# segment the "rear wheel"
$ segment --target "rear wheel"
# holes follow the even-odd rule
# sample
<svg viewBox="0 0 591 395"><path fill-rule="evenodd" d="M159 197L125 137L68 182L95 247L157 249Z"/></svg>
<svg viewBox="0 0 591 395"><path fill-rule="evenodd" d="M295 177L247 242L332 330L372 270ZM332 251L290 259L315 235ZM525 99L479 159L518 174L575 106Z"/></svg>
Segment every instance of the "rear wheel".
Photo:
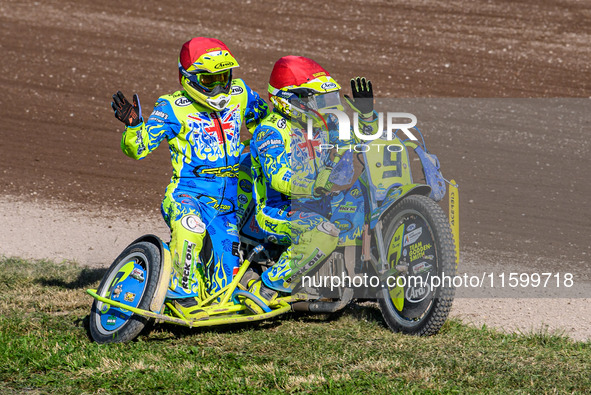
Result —
<svg viewBox="0 0 591 395"><path fill-rule="evenodd" d="M384 241L391 273L397 273L396 280L388 282L388 287L380 291L379 305L386 323L393 331L422 336L436 334L447 319L456 292L451 280L455 274L455 250L451 230L446 216L440 206L427 197L420 195L413 195L404 198L384 219ZM437 280L441 280L442 284L437 287Z"/></svg>
<svg viewBox="0 0 591 395"><path fill-rule="evenodd" d="M97 290L98 295L133 307L148 310L158 283L160 271L160 251L154 244L146 242L138 242L127 247L113 263L103 278ZM92 307L90 318L90 331L93 338L97 343L109 343L130 341L137 337L147 324L148 319L122 308L118 308L99 301L95 300Z"/></svg>

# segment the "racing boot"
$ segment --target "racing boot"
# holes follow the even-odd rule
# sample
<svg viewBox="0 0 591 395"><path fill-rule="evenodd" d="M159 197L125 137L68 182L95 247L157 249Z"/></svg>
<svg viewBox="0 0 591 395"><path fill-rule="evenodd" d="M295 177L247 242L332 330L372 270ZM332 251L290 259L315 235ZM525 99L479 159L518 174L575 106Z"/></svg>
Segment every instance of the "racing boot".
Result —
<svg viewBox="0 0 591 395"><path fill-rule="evenodd" d="M241 286L245 288L246 290L250 287L248 286L254 282L253 280L257 281L260 277L252 268L248 268L247 270L240 281Z"/></svg>
<svg viewBox="0 0 591 395"><path fill-rule="evenodd" d="M253 299L245 298L244 303L251 312L255 314L262 314L270 311L269 306L278 296L278 292L270 288L265 285L262 280L258 279L259 280L250 280L248 290L255 298Z"/></svg>
<svg viewBox="0 0 591 395"><path fill-rule="evenodd" d="M177 311L186 319L190 321L194 321L206 319L208 318L208 314L200 308L198 303L195 297L189 297L187 298L174 299L172 304Z"/></svg>

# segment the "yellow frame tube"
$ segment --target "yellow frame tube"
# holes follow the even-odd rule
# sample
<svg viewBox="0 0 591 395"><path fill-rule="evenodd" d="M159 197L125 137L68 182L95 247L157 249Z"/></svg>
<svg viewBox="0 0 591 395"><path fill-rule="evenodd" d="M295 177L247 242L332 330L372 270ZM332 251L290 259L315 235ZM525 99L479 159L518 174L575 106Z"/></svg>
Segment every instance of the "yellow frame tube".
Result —
<svg viewBox="0 0 591 395"><path fill-rule="evenodd" d="M459 191L457 183L452 179L449 183L449 220L454 240L456 256L456 270L459 264L460 254L459 231L460 226L459 223Z"/></svg>

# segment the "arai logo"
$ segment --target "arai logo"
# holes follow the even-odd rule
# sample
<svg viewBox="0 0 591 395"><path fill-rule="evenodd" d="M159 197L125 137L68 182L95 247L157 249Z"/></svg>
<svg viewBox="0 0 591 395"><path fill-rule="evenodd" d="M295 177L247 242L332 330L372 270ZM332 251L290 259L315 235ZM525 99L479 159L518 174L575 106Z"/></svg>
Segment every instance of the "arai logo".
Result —
<svg viewBox="0 0 591 395"><path fill-rule="evenodd" d="M183 97L176 99L175 102L174 102L176 106L182 107L187 106L192 104L192 101L186 98L186 97Z"/></svg>
<svg viewBox="0 0 591 395"><path fill-rule="evenodd" d="M231 93L231 95L237 95L243 93L243 88L239 86L232 86Z"/></svg>
<svg viewBox="0 0 591 395"><path fill-rule="evenodd" d="M335 83L331 82L326 82L321 85L321 89L327 90L336 88L338 86Z"/></svg>
<svg viewBox="0 0 591 395"><path fill-rule="evenodd" d="M406 300L412 303L418 303L426 299L430 293L430 288L428 283L424 282L421 286L414 287L410 287L407 289L405 294Z"/></svg>
<svg viewBox="0 0 591 395"><path fill-rule="evenodd" d="M226 61L228 62L223 62L219 63L214 66L215 69L220 69L232 66L234 65L234 62L230 61Z"/></svg>

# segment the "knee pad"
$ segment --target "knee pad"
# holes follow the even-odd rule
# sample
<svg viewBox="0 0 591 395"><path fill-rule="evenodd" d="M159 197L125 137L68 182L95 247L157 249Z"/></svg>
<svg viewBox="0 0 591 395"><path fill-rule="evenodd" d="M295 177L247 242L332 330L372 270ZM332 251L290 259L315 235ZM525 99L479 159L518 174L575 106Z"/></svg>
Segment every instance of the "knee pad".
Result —
<svg viewBox="0 0 591 395"><path fill-rule="evenodd" d="M199 234L203 234L205 231L205 225L199 216L193 214L189 214L182 217L180 221L182 227L190 232Z"/></svg>
<svg viewBox="0 0 591 395"><path fill-rule="evenodd" d="M317 228L320 232L330 235L330 236L338 238L340 232L338 228L331 222L328 221L324 221L318 225Z"/></svg>

